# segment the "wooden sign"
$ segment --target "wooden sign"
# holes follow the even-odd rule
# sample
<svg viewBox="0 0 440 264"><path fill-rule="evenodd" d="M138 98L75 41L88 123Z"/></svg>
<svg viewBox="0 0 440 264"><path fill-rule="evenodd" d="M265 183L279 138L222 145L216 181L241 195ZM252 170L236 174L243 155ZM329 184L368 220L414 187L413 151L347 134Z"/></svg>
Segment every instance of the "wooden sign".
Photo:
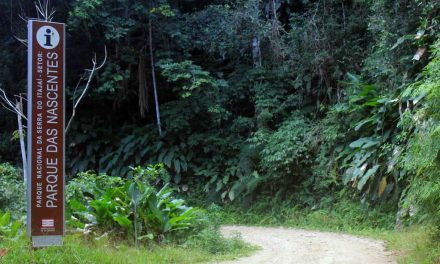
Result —
<svg viewBox="0 0 440 264"><path fill-rule="evenodd" d="M28 232L32 239L33 247L39 247L55 245L61 245L65 227L64 210L64 190L65 160L64 156L65 142L64 138L65 106L64 88L65 84L64 76L65 72L65 24L59 23L32 20L28 22L28 127L27 131L28 143L28 211L27 216Z"/></svg>

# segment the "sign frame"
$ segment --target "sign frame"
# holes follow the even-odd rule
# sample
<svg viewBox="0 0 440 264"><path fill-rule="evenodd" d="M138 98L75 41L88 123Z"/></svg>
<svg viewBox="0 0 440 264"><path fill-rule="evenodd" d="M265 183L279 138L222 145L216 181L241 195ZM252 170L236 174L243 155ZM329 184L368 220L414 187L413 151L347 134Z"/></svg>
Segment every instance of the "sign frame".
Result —
<svg viewBox="0 0 440 264"><path fill-rule="evenodd" d="M27 183L27 230L32 242L32 247L62 246L65 233L65 96L65 60L66 54L65 27L64 23L44 21L32 19L28 21L28 58L27 119L27 160L28 164ZM40 195L36 195L37 183ZM40 226L36 226L36 221L40 221ZM38 166L34 166L36 161L40 162ZM48 142L51 142L52 149L48 146ZM54 169L49 173L49 166ZM37 120L33 117L39 113ZM41 146L37 149L38 141ZM36 158L37 152L41 154ZM53 116L48 115L53 112ZM44 32L40 33L44 28Z"/></svg>

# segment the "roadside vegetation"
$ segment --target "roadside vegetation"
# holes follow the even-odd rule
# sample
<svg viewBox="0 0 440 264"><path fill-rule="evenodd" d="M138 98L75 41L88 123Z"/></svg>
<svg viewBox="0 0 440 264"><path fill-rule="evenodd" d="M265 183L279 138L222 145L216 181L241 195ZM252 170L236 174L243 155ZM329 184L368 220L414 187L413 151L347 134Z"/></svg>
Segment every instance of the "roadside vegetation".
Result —
<svg viewBox="0 0 440 264"><path fill-rule="evenodd" d="M6 240L2 239L0 243L1 248L9 250L0 259L3 263L102 263L108 264L117 263L199 263L231 259L247 255L255 250L251 247L245 245L239 240L226 241L227 246L214 252L206 250L203 246L205 244L211 246L212 241L197 242L197 246L187 245L179 245L172 243L159 244L151 243L147 246L144 244L140 246L136 247L126 241L118 239L105 237L99 239L78 235L66 235L63 247L57 247L34 250L30 249L29 239L22 237L11 240Z"/></svg>
<svg viewBox="0 0 440 264"><path fill-rule="evenodd" d="M2 263L168 263L193 263L232 259L252 253L257 248L246 244L238 237L226 239L221 236L219 229L221 222L215 218L206 210L185 205L185 201L176 197L165 182L168 177L162 166L137 167L132 169L133 179L125 179L103 175L97 175L92 172L83 173L73 180L67 186L67 233L64 246L33 250L25 231L24 220L25 193L18 171L8 164L0 164L0 175L3 179L2 186L16 191L15 196L16 200L11 201L9 197L0 199L5 208L16 209L0 213L0 259Z"/></svg>
<svg viewBox="0 0 440 264"><path fill-rule="evenodd" d="M68 233L63 247L32 250L24 228L24 194L18 170L8 164L2 164L0 168L5 184L18 192L14 202L9 202L5 197L1 201L6 209L10 206L16 209L0 213L0 247L3 251L1 260L5 263L24 263L32 261L36 263L129 263L194 263L234 259L251 254L259 248L244 243L239 237L228 239L222 237L219 230L220 225L278 226L333 232L340 232L386 240L388 249L397 253L399 263L436 263L440 252L440 245L437 240L436 226L432 223L417 224L395 230L395 216L385 209L378 207L370 208L359 203L344 191L334 195L335 201L321 208L301 208L295 205L281 202L274 206L263 200L255 204L250 208L244 208L235 204L220 206L215 204L205 205L199 200L201 207L189 207L184 205L186 199L176 199L165 182L169 177L163 167L158 165L132 168L132 178L128 180L89 172L81 174L68 184L67 190L68 204ZM135 219L135 211L149 220ZM134 231L134 222L138 223L136 228L138 233ZM177 212L175 203L180 204ZM155 203L147 203L149 198ZM180 219L177 223L174 217Z"/></svg>

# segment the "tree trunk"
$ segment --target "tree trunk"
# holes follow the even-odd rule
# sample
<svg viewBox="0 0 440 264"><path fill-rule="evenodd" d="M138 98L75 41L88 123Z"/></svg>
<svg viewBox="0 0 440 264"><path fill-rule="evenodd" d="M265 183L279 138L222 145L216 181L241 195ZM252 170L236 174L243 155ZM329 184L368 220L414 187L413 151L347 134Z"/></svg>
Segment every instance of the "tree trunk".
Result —
<svg viewBox="0 0 440 264"><path fill-rule="evenodd" d="M159 106L157 88L155 74L155 70L153 52L152 35L152 31L151 14L149 17L149 44L150 58L151 68L153 87L155 104L156 114L156 118L158 129L159 135L162 135L161 123Z"/></svg>
<svg viewBox="0 0 440 264"><path fill-rule="evenodd" d="M20 114L17 114L18 123L19 133L19 138L20 142L21 152L23 167L23 181L26 186L27 178L27 172L28 174L27 167L26 148L25 146L23 130L22 117ZM21 100L23 100L20 97L20 102L17 102L17 110L18 108L20 112L23 113L23 109Z"/></svg>

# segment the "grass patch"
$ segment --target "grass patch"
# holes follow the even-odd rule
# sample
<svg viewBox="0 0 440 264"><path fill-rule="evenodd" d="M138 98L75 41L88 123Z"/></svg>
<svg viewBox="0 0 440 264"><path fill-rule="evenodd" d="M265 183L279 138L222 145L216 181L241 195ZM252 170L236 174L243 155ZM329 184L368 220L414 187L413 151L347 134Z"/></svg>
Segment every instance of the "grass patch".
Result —
<svg viewBox="0 0 440 264"><path fill-rule="evenodd" d="M440 263L440 246L438 234L438 230L431 226L413 225L415 226L408 227L400 231L393 230L388 232L372 232L365 234L369 236L387 241L387 246L389 250L391 250L397 254L398 263L407 264L411 264L415 263L422 264L427 264Z"/></svg>
<svg viewBox="0 0 440 264"><path fill-rule="evenodd" d="M377 230L392 230L394 227L394 215L389 213L384 212L379 209L370 208L359 205L359 203L344 200L336 204L331 208L323 208L315 210L284 206L274 207L269 210L264 210L252 208L248 210L242 210L236 207L226 207L218 216L223 224L231 224L261 226L279 226L327 231L340 231L349 233L372 229Z"/></svg>
<svg viewBox="0 0 440 264"><path fill-rule="evenodd" d="M0 263L85 263L113 263L196 263L223 260L229 260L250 254L255 249L246 244L239 238L226 239L217 236L218 234L210 233L193 237L183 244L178 245L173 243L165 244L152 243L146 246L136 248L124 241L114 241L105 237L98 240L90 237L88 238L78 234L70 235L66 236L64 240L65 244L61 247L53 247L34 250L30 247L29 239L23 236L17 239L5 240L0 240L0 249L9 249L8 253L0 259ZM208 245L209 240L214 244ZM212 250L217 246L219 246L217 250Z"/></svg>

